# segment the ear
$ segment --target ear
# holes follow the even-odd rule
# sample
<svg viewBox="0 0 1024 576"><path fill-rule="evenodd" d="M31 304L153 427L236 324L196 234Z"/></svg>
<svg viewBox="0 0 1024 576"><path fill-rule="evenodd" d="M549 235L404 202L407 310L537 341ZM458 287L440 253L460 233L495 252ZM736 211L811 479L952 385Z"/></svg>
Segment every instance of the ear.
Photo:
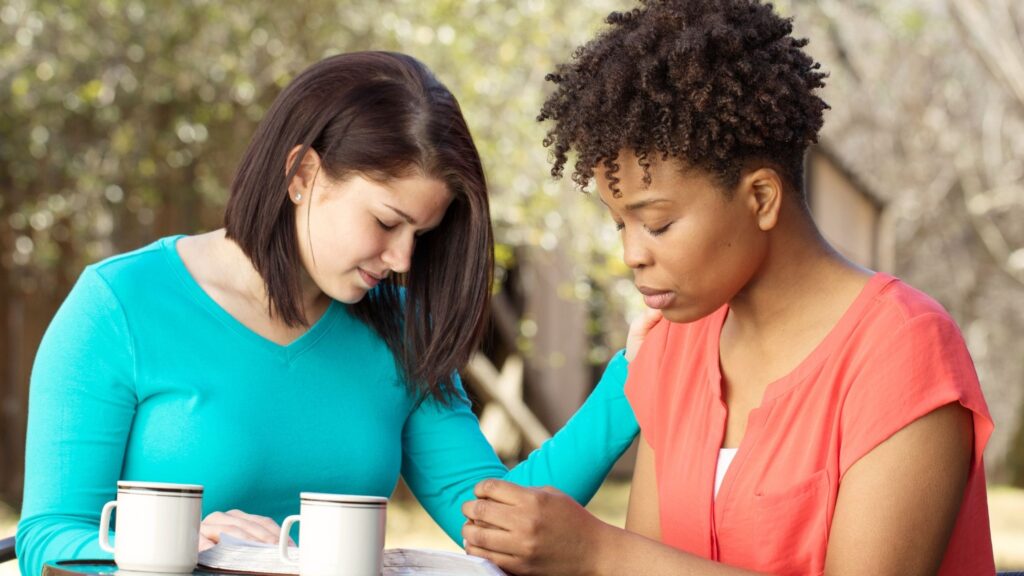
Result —
<svg viewBox="0 0 1024 576"><path fill-rule="evenodd" d="M743 176L740 185L740 192L748 199L749 205L753 211L759 228L766 232L771 230L777 225L784 192L783 182L778 172L770 168L760 168Z"/></svg>
<svg viewBox="0 0 1024 576"><path fill-rule="evenodd" d="M299 162L298 168L287 187L288 194L295 204L300 204L311 196L315 179L321 167L321 160L317 152L310 147L300 161L299 154L302 149L302 145L297 145L289 151L284 169L286 179L297 162Z"/></svg>

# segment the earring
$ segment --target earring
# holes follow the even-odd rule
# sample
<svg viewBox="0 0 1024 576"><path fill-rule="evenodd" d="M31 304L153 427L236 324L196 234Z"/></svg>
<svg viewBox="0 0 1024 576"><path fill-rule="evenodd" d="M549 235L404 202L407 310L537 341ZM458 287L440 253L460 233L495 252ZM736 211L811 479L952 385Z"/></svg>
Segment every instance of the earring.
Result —
<svg viewBox="0 0 1024 576"><path fill-rule="evenodd" d="M294 199L295 197L295 201L300 201L302 197L302 194L300 193L296 193Z"/></svg>

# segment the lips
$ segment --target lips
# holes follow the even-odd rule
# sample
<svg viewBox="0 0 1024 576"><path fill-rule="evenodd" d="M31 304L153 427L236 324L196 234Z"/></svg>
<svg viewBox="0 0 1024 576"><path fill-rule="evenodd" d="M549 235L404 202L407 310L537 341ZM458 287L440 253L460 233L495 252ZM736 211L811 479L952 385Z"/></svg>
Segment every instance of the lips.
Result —
<svg viewBox="0 0 1024 576"><path fill-rule="evenodd" d="M383 276L377 276L366 271L361 268L358 268L359 275L361 279L368 289L373 289L383 278Z"/></svg>
<svg viewBox="0 0 1024 576"><path fill-rule="evenodd" d="M661 290L638 285L637 289L644 297L645 304L650 308L655 309L664 309L669 307L675 299L675 293L670 291Z"/></svg>

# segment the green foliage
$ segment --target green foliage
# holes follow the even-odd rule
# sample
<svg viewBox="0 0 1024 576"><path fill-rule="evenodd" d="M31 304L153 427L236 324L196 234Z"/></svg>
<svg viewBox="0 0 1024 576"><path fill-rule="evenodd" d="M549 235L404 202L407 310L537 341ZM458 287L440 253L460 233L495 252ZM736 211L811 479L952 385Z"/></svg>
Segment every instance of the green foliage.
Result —
<svg viewBox="0 0 1024 576"><path fill-rule="evenodd" d="M576 258L578 278L589 272L602 284L613 278L618 240L593 200L548 175L547 153L541 144L545 129L534 120L546 90L544 76L599 26L605 14L627 2L566 3L547 0L330 1L306 0L299 2L185 0L11 0L0 11L0 52L0 216L8 225L0 235L1 262L16 291L66 290L84 264L138 246L158 235L217 228L234 166L261 116L280 89L301 69L327 55L364 48L406 51L427 63L460 99L484 159L492 191L492 209L499 242L499 265L512 265L512 245L562 246ZM583 280L569 292L587 298L595 292Z"/></svg>

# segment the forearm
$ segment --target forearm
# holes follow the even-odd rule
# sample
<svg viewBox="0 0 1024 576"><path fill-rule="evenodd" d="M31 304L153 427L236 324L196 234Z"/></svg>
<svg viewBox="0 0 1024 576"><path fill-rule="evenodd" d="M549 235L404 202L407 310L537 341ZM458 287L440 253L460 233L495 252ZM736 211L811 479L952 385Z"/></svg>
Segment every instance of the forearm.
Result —
<svg viewBox="0 0 1024 576"><path fill-rule="evenodd" d="M101 550L98 544L98 523L89 519L53 514L22 519L18 526L16 545L20 572L25 575L39 575L46 561L84 558L99 559L111 558L110 554ZM115 537L111 531L111 542Z"/></svg>
<svg viewBox="0 0 1024 576"><path fill-rule="evenodd" d="M758 573L726 565L693 555L631 532L605 524L595 539L595 549L591 557L594 561L584 572L590 576L629 576L634 575L655 576L750 576Z"/></svg>
<svg viewBox="0 0 1024 576"><path fill-rule="evenodd" d="M554 436L506 475L503 479L525 486L554 486L585 506L594 495L611 468L637 435L638 425L624 392L628 364L621 352L612 358L596 388L572 418Z"/></svg>
<svg viewBox="0 0 1024 576"><path fill-rule="evenodd" d="M556 486L581 503L587 503L600 486L607 473L638 432L638 425L623 391L628 362L618 353L610 363L596 389L563 429L512 471L506 470L483 435L458 382L460 396L451 407L443 407L431 402L422 403L410 417L403 432L403 475L413 492L434 519L456 543L462 543L461 529L465 519L460 510L463 503L472 499L474 486L484 479L499 478L525 486Z"/></svg>

